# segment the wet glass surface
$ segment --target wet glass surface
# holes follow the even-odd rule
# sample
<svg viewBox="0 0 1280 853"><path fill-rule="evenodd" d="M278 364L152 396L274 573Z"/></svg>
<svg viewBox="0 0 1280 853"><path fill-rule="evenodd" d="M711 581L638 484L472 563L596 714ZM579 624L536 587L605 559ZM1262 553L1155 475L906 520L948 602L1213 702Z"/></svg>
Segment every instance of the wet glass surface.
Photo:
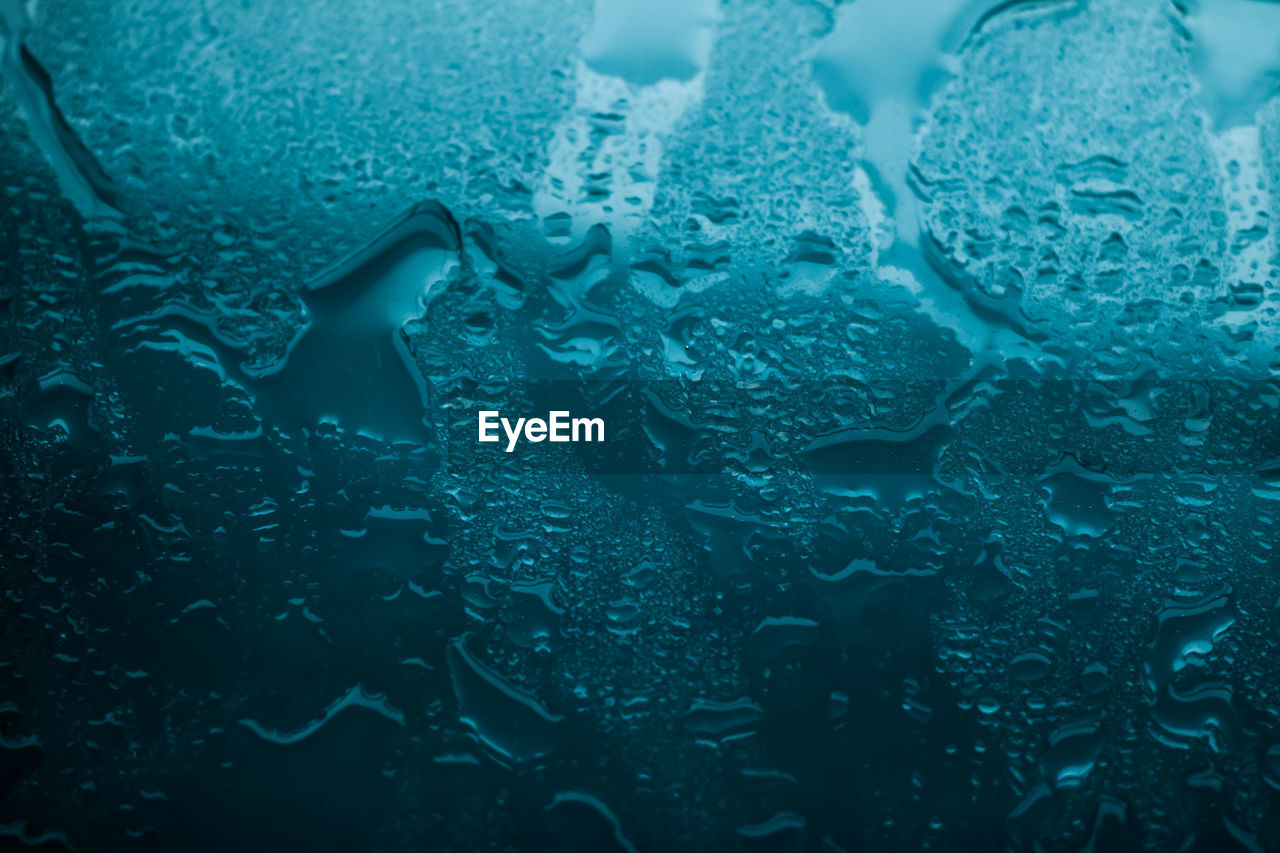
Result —
<svg viewBox="0 0 1280 853"><path fill-rule="evenodd" d="M307 2L0 0L0 578L0 847L86 850L1259 850L1280 848L1280 260L1270 186L1280 180L1280 4L1258 0L663 2ZM478 444L480 410L523 416L564 409L605 419L605 443Z"/></svg>

